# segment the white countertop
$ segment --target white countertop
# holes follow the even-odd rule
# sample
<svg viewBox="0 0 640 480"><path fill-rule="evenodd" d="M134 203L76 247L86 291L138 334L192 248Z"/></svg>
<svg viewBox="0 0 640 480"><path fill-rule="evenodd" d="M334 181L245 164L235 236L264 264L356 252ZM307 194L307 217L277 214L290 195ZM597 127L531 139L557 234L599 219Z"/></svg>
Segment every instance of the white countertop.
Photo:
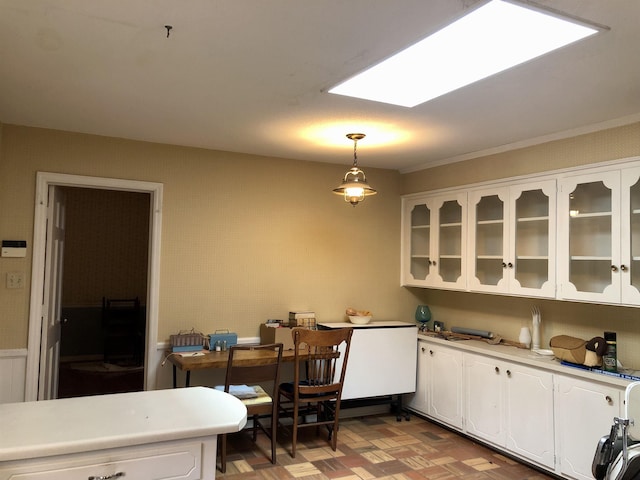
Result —
<svg viewBox="0 0 640 480"><path fill-rule="evenodd" d="M0 423L2 430L0 437L0 461L6 461L98 450L166 441L236 432L242 429L246 423L247 410L240 400L226 393L204 387L185 388L82 397L46 401L0 404Z"/></svg>
<svg viewBox="0 0 640 480"><path fill-rule="evenodd" d="M418 340L425 340L436 343L445 345L449 347L494 357L536 367L601 383L625 387L632 381L626 379L581 369L561 364L559 360L552 356L545 356L537 354L530 350L518 348L513 346L499 345L492 345L486 342L478 340L459 340L453 341L418 333ZM638 375L637 371L631 372L624 372L633 375Z"/></svg>
<svg viewBox="0 0 640 480"><path fill-rule="evenodd" d="M390 320L388 321L372 321L367 324L362 325L356 324L349 322L327 322L319 323L320 326L328 328L379 328L402 327L416 327L416 329L418 324L399 321L394 321Z"/></svg>

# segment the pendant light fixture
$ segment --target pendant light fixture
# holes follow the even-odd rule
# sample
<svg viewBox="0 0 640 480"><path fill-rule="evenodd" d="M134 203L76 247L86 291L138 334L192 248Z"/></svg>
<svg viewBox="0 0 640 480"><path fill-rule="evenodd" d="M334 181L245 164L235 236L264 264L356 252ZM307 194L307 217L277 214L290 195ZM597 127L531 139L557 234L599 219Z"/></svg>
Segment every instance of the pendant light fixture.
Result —
<svg viewBox="0 0 640 480"><path fill-rule="evenodd" d="M342 183L332 191L339 195L343 195L345 201L350 203L354 206L365 199L365 196L376 195L377 191L368 185L364 172L358 168L357 161L357 142L365 137L365 134L359 133L350 133L345 136L354 142L354 158L352 168L345 174Z"/></svg>

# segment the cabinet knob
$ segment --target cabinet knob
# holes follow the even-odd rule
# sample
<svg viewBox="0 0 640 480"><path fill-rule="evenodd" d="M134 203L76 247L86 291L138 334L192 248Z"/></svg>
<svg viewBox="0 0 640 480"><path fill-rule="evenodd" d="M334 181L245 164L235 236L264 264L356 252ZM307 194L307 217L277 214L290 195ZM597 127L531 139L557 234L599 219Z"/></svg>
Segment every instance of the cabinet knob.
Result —
<svg viewBox="0 0 640 480"><path fill-rule="evenodd" d="M620 269L624 272L628 270L629 269L625 266L627 265L622 264L620 267Z"/></svg>
<svg viewBox="0 0 640 480"><path fill-rule="evenodd" d="M611 267L611 271L613 272L617 272L618 269L617 266L613 265Z"/></svg>
<svg viewBox="0 0 640 480"><path fill-rule="evenodd" d="M426 351L425 347L421 347L421 351L424 353Z"/></svg>
<svg viewBox="0 0 640 480"><path fill-rule="evenodd" d="M612 398L608 395L604 397L606 398L605 399L607 403L611 405L612 403L613 405L613 401Z"/></svg>
<svg viewBox="0 0 640 480"><path fill-rule="evenodd" d="M495 366L497 367L494 367L495 373L499 374L500 372L500 371L499 367Z"/></svg>
<svg viewBox="0 0 640 480"><path fill-rule="evenodd" d="M434 351L433 350L429 350L429 354L433 356L434 355Z"/></svg>
<svg viewBox="0 0 640 480"><path fill-rule="evenodd" d="M511 371L509 370L507 370L506 373L508 377L511 377Z"/></svg>
<svg viewBox="0 0 640 480"><path fill-rule="evenodd" d="M513 268L513 263L509 262L508 265L509 268Z"/></svg>
<svg viewBox="0 0 640 480"><path fill-rule="evenodd" d="M437 264L435 260L433 261L432 262L433 267L434 266L438 265Z"/></svg>
<svg viewBox="0 0 640 480"><path fill-rule="evenodd" d="M507 267L507 264L504 262L502 262L502 267L505 268Z"/></svg>

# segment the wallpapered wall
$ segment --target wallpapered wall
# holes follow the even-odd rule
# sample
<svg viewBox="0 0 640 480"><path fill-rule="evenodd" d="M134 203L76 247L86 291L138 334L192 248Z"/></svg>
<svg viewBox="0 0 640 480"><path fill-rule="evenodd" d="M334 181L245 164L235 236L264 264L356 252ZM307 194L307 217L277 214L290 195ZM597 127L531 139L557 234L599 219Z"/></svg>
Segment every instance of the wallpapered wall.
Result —
<svg viewBox="0 0 640 480"><path fill-rule="evenodd" d="M139 298L143 305L146 299L149 234L150 195L144 193L63 187L66 194L66 215L62 302L63 307L80 307L101 306L103 296L110 298Z"/></svg>
<svg viewBox="0 0 640 480"><path fill-rule="evenodd" d="M400 173L388 170L367 168L367 178L380 193L354 208L331 192L350 164L326 164L182 147L3 124L0 148L0 238L32 240L36 175L39 171L158 182L163 184L158 341L166 341L171 333L192 328L208 333L227 327L242 337L257 337L260 324L269 318L284 318L290 309L313 309L321 321L343 321L346 306L371 310L377 319L412 319L416 301L412 293L399 286L400 204ZM23 271L28 288L8 290L0 285L0 350L27 347L31 247L25 259L0 259L0 279L9 271Z"/></svg>

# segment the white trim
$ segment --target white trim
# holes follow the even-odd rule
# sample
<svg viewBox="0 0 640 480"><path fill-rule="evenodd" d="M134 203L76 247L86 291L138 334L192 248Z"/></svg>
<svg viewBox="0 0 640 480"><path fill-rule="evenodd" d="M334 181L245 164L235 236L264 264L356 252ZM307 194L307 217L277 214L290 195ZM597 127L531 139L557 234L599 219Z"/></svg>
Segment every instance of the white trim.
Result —
<svg viewBox="0 0 640 480"><path fill-rule="evenodd" d="M580 174L585 171L597 171L598 168L604 171L613 166L623 168L633 166L637 166L637 162L640 161L640 156L635 156L595 163L569 167L541 172L521 175L467 184L459 185L424 191L402 194L400 199L406 199L419 198L427 194L431 195L440 194L447 194L460 191L469 192L467 191L491 187L507 186L515 182L531 182L549 180L556 180L559 178Z"/></svg>
<svg viewBox="0 0 640 480"><path fill-rule="evenodd" d="M37 399L38 381L38 374L40 363L40 351L42 304L42 295L44 280L44 265L46 245L46 230L47 200L49 186L66 186L140 192L145 192L151 195L148 280L147 315L147 331L145 353L145 390L155 389L157 364L151 361L151 354L157 343L159 293L160 279L160 258L163 184L159 183L131 180L84 176L44 172L38 172L36 182L32 268L28 336L27 361L25 385L25 400L32 401Z"/></svg>
<svg viewBox="0 0 640 480"><path fill-rule="evenodd" d="M27 355L28 350L26 349L3 349L5 350L0 350L0 358L17 358L26 357Z"/></svg>

